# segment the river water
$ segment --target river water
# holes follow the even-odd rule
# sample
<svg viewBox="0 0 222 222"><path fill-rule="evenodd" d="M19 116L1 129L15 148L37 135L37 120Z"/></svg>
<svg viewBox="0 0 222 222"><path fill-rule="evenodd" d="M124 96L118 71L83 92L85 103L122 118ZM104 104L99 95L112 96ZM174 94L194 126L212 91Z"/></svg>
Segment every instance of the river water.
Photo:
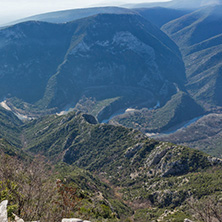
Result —
<svg viewBox="0 0 222 222"><path fill-rule="evenodd" d="M116 116L124 114L129 112L133 112L137 110L133 108L125 108L127 109L123 109L119 110L113 114L107 119L105 119L100 123L107 123L113 118ZM160 106L160 101L157 101L157 103L154 107L150 108L149 109L149 110L153 110L159 108Z"/></svg>
<svg viewBox="0 0 222 222"><path fill-rule="evenodd" d="M174 133L178 131L179 130L185 129L186 128L192 124L196 122L203 117L205 116L203 114L202 116L196 117L190 120L171 128L168 130L161 133L147 133L146 135L153 138L158 138L166 136Z"/></svg>

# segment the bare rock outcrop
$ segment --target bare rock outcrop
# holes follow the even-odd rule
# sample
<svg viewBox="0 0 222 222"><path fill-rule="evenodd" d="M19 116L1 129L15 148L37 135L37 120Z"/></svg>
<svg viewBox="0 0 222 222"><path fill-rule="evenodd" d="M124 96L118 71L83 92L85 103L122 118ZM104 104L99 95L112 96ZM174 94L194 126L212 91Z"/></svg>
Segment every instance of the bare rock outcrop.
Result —
<svg viewBox="0 0 222 222"><path fill-rule="evenodd" d="M25 221L17 216L18 215L13 214L15 218L15 221L13 222L23 222Z"/></svg>
<svg viewBox="0 0 222 222"><path fill-rule="evenodd" d="M0 221L3 222L8 222L7 215L7 208L8 200L5 200L1 202L0 205Z"/></svg>
<svg viewBox="0 0 222 222"><path fill-rule="evenodd" d="M184 219L184 222L194 222L189 219Z"/></svg>

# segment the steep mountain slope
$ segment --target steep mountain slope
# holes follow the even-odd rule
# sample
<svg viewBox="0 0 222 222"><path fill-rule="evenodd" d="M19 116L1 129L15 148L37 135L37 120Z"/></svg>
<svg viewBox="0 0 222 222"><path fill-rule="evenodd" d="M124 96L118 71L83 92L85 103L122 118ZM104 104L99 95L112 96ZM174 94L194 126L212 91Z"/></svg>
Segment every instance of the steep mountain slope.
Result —
<svg viewBox="0 0 222 222"><path fill-rule="evenodd" d="M82 194L84 198L84 205L80 209L79 213L93 221L128 221L130 216L135 221L146 222L144 221L156 219L162 216L165 210L175 210L179 215L171 214L175 221L182 221L187 217L192 217L186 206L186 202L191 196L195 198L206 197L213 194L219 195L221 191L221 160L209 156L198 151L164 142L159 142L148 138L143 134L138 131L119 126L115 126L104 124L98 124L93 116L72 112L63 116L53 115L47 116L28 122L22 126L22 133L24 141L23 151L28 152L29 155L38 154L44 156L56 165L52 168L53 172L51 179L61 178L64 183L74 185L85 191ZM0 145L2 151L4 144L1 139ZM80 170L78 167L85 168ZM91 173L87 172L87 168Z"/></svg>
<svg viewBox="0 0 222 222"><path fill-rule="evenodd" d="M8 111L1 107L0 108L0 139L2 138L6 140L7 141L5 142L18 147L21 147L21 142L20 138L21 130L21 125L23 124L12 112Z"/></svg>
<svg viewBox="0 0 222 222"><path fill-rule="evenodd" d="M164 102L169 96L176 92L176 86L182 87L185 80L184 66L177 46L162 32L150 23L138 15L129 15L101 14L95 16L64 24L53 24L38 22L28 22L19 24L0 30L1 42L0 54L1 58L0 96L9 98L16 97L21 100L11 99L10 105L22 110L41 109L55 108L62 109L67 105L74 105L84 97L91 97L100 102L109 100L116 103L112 108L112 113L123 107L144 103L149 107L158 99ZM103 106L96 114L102 111ZM22 105L22 100L26 102Z"/></svg>
<svg viewBox="0 0 222 222"><path fill-rule="evenodd" d="M222 29L220 25L221 23L221 11L222 5L217 5L219 6L213 6L205 7L196 11L186 15L178 19L179 20L172 21L165 25L162 29L174 39L182 49L186 47L188 47L201 42L215 36L219 34L221 34Z"/></svg>
<svg viewBox="0 0 222 222"><path fill-rule="evenodd" d="M145 20L138 16L132 15L99 15L89 19L85 19L81 21L72 41L64 62L56 74L49 80L45 95L41 102L48 107L58 106L62 107L70 101L76 101L78 97L86 93L99 100L103 100L108 98L123 97L129 104L130 95L124 96L126 90L129 94L136 93L140 93L140 89L146 90L146 94L151 101L139 101L150 103L154 98L154 94L157 98L162 93L161 89L166 88L164 95L161 95L163 99L172 94L175 89L172 82L182 85L185 79L183 72L183 64L179 56L176 46L157 29Z"/></svg>
<svg viewBox="0 0 222 222"><path fill-rule="evenodd" d="M73 30L61 25L57 25L39 22L27 22L4 28L0 30L0 80L0 97L17 97L30 103L33 103L39 100L43 95L48 79L55 73L58 66L63 60L70 42L71 37L73 33Z"/></svg>
<svg viewBox="0 0 222 222"><path fill-rule="evenodd" d="M158 218L166 207L170 207L175 208L185 204L185 200L190 197L191 193L195 198L199 196L205 196L214 193L220 192L220 186L211 186L207 181L214 184L220 177L217 170L211 174L211 180L207 180L207 169L213 165L218 165L221 160L212 158L198 151L192 150L182 146L177 146L169 143L159 142L146 137L138 131L118 126L113 126L105 124L96 124L95 120L92 116L83 114L70 113L65 116L49 116L31 122L22 129L28 143L26 150L36 153L40 153L57 162L61 160L69 164L87 169L100 177L100 179L111 186L114 190L118 198L123 201L127 206L131 206L135 212L134 216L136 221L147 221L147 216L141 218L144 212L150 211L149 219ZM203 177L208 191L203 194L198 185ZM189 214L179 213L182 218ZM157 206L159 210L158 214L155 210ZM199 174L192 173L199 171ZM146 207L149 206L149 211Z"/></svg>
<svg viewBox="0 0 222 222"><path fill-rule="evenodd" d="M194 123L186 127L171 134L167 135L158 136L156 137L160 140L166 141L170 141L174 143L181 144L198 149L199 149L211 155L222 158L221 157L222 131L222 115L213 113L204 116L198 120Z"/></svg>
<svg viewBox="0 0 222 222"><path fill-rule="evenodd" d="M189 148L175 146L169 143L158 142L148 138L138 131L119 126L115 126L104 124L98 124L92 116L80 113L78 114L72 112L64 116L59 116L53 115L34 120L24 126L23 129L24 135L27 141L27 145L26 150L46 155L54 161L58 161L60 159L68 163L74 163L82 167L85 167L91 170L97 170L102 167L105 170L112 171L113 166L129 164L127 160L131 160L131 164L142 164L142 159L150 157L150 162L156 154L163 151L166 152L163 156L165 156L168 151L173 152L183 152L192 154L193 152L205 161L206 166L210 164L206 158L207 156L198 152L187 149ZM183 168L179 169L174 168L169 158L167 166L158 171L158 174L164 175L173 174L181 174L186 173L188 169ZM129 168L123 167L123 170L129 170ZM182 154L177 153L179 159ZM175 157L176 156L172 155L172 162ZM138 162L138 157L143 158ZM189 164L194 164L194 162L189 162ZM158 169L154 167L154 172ZM204 164L198 167L204 167ZM192 159L186 161L192 161ZM140 154L143 156L138 156ZM167 167L169 163L169 168Z"/></svg>
<svg viewBox="0 0 222 222"><path fill-rule="evenodd" d="M42 153L54 161L62 160L70 164L74 163L79 166L84 167L92 171L103 170L110 174L115 167L122 165L123 172L129 174L128 170L134 171L137 164L142 165L151 161L157 154L163 152L162 157L155 157L161 159L155 164L150 164L150 169L152 168L154 174L164 176L182 174L187 173L189 170L187 166L177 169L175 164L170 161L175 161L176 155L169 156L165 167L158 170L157 164L160 164L160 160L169 152L177 153L177 157L181 159L183 154L196 155L204 161L202 166L196 166L197 168L208 166L210 163L206 155L188 149L188 148L175 146L169 143L158 142L148 138L138 131L119 126L115 126L104 124L98 124L93 116L81 113L77 114L72 112L64 116L59 116L53 115L35 120L23 126L23 132L27 142L26 150L36 153ZM197 164L199 163L192 162L192 158L187 160L183 163L190 165Z"/></svg>
<svg viewBox="0 0 222 222"><path fill-rule="evenodd" d="M160 28L160 27L169 22L185 15L191 12L191 10L187 9L176 9L160 7L153 7L151 8L134 8L133 10L137 12L141 15L146 19Z"/></svg>
<svg viewBox="0 0 222 222"><path fill-rule="evenodd" d="M220 97L221 93L221 52L221 37L222 29L221 25L222 19L221 13L222 5L218 5L204 8L165 24L162 28L179 46L183 55L185 63L188 82L187 89L192 96L208 110L212 108L212 106L220 106L222 105Z"/></svg>
<svg viewBox="0 0 222 222"><path fill-rule="evenodd" d="M63 23L73 21L79 19L84 18L98 14L135 14L136 12L132 10L124 8L118 7L94 7L96 8L91 8L75 9L60 11L46 13L33 16L29 17L16 21L13 22L7 25L11 25L23 22L30 21L40 21L54 23Z"/></svg>
<svg viewBox="0 0 222 222"><path fill-rule="evenodd" d="M152 174L165 176L183 174L189 171L188 165L193 165L193 170L197 170L199 167L203 168L211 164L211 159L199 152L180 146L176 146L172 144L159 142L148 138L138 131L119 126L115 126L104 124L97 124L92 116L80 113L70 113L64 116L59 116L53 115L35 120L24 126L23 130L27 143L26 151L27 150L37 153L41 153L47 156L54 161L62 160L70 164L74 163L79 166L84 167L92 171L97 171L102 172L103 170L110 173L118 166L123 166L118 170L124 174L133 173L136 166L145 164L144 172L147 170L146 167L153 170ZM191 162L195 159L185 159L190 155L194 155L203 162L200 166L198 162ZM163 161L166 165L160 169L158 164L163 164ZM186 165L177 168L179 165L184 163ZM168 155L168 153L175 153L175 155ZM164 158L169 158L166 163ZM160 160L153 161L156 158ZM183 159L184 162L179 162ZM155 163L150 163L154 161ZM157 154L162 153L161 155Z"/></svg>

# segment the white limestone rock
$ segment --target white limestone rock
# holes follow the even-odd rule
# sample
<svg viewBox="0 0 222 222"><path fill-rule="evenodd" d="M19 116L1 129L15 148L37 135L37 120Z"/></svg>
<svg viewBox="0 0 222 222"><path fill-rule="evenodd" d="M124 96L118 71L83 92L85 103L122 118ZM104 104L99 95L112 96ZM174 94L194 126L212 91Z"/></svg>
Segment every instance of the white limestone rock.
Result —
<svg viewBox="0 0 222 222"><path fill-rule="evenodd" d="M15 218L15 221L13 222L23 222L25 221L17 216L18 215L13 214Z"/></svg>
<svg viewBox="0 0 222 222"><path fill-rule="evenodd" d="M3 222L8 222L7 215L7 208L8 200L4 200L6 201L2 201L0 204L0 221Z"/></svg>
<svg viewBox="0 0 222 222"><path fill-rule="evenodd" d="M184 222L194 222L188 219L184 219Z"/></svg>

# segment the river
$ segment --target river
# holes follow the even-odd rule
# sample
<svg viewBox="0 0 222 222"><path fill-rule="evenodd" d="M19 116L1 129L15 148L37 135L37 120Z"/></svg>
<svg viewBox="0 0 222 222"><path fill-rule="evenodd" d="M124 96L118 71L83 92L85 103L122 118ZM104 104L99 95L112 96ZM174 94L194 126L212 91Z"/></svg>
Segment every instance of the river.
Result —
<svg viewBox="0 0 222 222"><path fill-rule="evenodd" d="M192 124L196 122L203 117L205 116L203 114L202 116L196 117L190 120L185 122L185 123L180 124L169 129L168 130L161 133L146 133L147 136L154 138L158 138L166 136L174 133L178 131L179 130L185 129L186 128Z"/></svg>
<svg viewBox="0 0 222 222"><path fill-rule="evenodd" d="M116 116L131 112L137 111L137 109L131 108L127 108L119 110L118 111L111 115L108 119L104 119L101 123L107 123L113 118ZM156 109L160 107L160 101L157 101L156 105L154 107L150 108L149 109L149 110L153 110Z"/></svg>

